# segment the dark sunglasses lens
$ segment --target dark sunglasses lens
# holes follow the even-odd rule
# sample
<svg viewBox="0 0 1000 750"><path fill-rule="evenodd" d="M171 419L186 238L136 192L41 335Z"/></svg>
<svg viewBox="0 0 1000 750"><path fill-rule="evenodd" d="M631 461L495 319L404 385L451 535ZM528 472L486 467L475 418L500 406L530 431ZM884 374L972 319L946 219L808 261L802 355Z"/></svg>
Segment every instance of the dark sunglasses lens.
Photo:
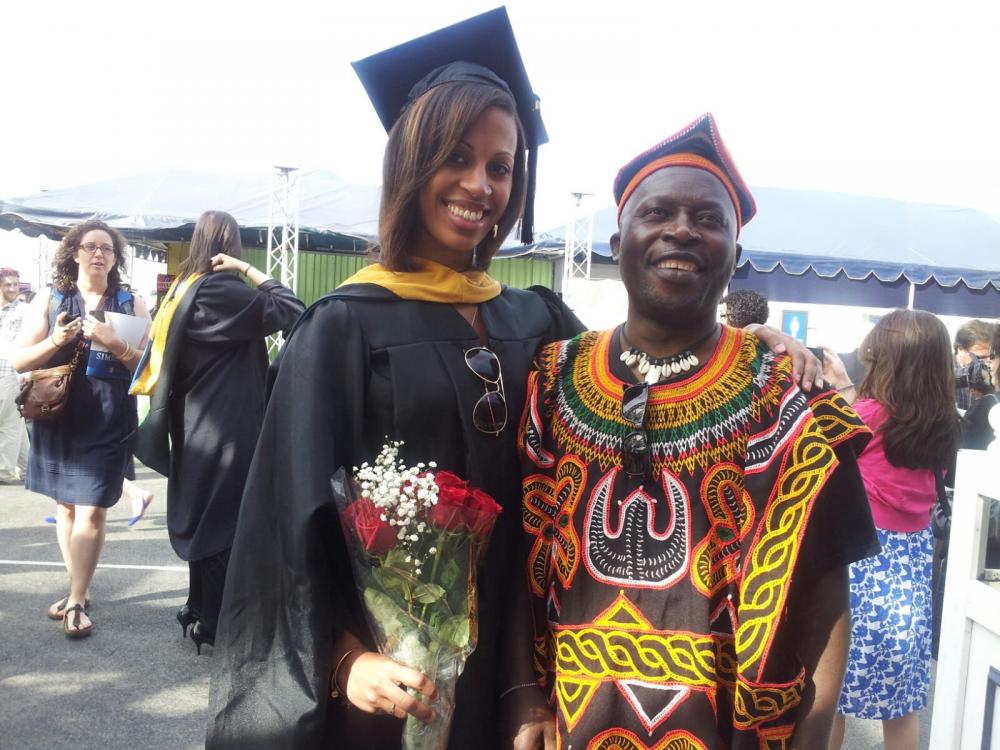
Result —
<svg viewBox="0 0 1000 750"><path fill-rule="evenodd" d="M648 389L646 384L627 387L623 395L622 413L623 417L637 427L643 426L648 397Z"/></svg>
<svg viewBox="0 0 1000 750"><path fill-rule="evenodd" d="M475 427L481 431L489 433L499 433L504 427L507 420L507 408L503 395L495 390L485 394L479 399L473 410L473 420Z"/></svg>
<svg viewBox="0 0 1000 750"><path fill-rule="evenodd" d="M500 365L499 360L496 354L489 350L484 348L475 348L466 351L465 356L466 361L471 370L483 378L494 383L498 381L500 377Z"/></svg>
<svg viewBox="0 0 1000 750"><path fill-rule="evenodd" d="M649 476L649 445L647 435L641 431L634 431L623 438L623 467L626 473L632 476Z"/></svg>

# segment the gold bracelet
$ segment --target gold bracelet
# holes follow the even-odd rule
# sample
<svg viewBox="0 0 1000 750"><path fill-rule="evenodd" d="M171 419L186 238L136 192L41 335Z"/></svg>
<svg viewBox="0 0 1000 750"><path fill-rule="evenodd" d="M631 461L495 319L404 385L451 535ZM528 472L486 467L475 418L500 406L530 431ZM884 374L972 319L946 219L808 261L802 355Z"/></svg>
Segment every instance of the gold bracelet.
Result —
<svg viewBox="0 0 1000 750"><path fill-rule="evenodd" d="M331 698L338 699L342 697L346 698L346 692L340 688L338 681L338 674L346 659L353 653L359 650L358 648L353 648L344 653L339 660L332 675L332 681Z"/></svg>
<svg viewBox="0 0 1000 750"><path fill-rule="evenodd" d="M124 360L130 357L132 348L129 342L125 341L126 346L121 354L114 354L114 356L120 360Z"/></svg>

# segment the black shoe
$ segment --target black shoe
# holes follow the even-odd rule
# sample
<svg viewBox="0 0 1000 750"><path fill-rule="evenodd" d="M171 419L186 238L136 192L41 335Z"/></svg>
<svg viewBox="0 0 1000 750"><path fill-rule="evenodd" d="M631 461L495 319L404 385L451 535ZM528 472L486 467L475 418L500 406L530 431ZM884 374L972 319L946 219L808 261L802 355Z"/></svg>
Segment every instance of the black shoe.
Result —
<svg viewBox="0 0 1000 750"><path fill-rule="evenodd" d="M183 632L183 637L187 637L187 631L189 627L197 622L197 616L191 608L186 604L177 611L176 618L181 627Z"/></svg>
<svg viewBox="0 0 1000 750"><path fill-rule="evenodd" d="M190 634L191 640L195 643L198 655L200 656L201 646L207 644L214 647L215 639L214 633L208 630L202 621L198 621L193 626Z"/></svg>

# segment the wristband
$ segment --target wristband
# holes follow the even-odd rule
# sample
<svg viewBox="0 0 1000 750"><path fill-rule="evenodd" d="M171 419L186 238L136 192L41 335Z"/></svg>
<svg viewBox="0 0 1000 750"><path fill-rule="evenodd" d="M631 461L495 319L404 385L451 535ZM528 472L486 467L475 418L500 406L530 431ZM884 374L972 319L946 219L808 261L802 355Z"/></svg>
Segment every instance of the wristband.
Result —
<svg viewBox="0 0 1000 750"><path fill-rule="evenodd" d="M340 688L338 681L338 674L347 658L353 653L359 650L358 648L353 648L344 653L339 660L332 675L331 684L331 698L336 699L343 697L346 698L346 692Z"/></svg>
<svg viewBox="0 0 1000 750"><path fill-rule="evenodd" d="M249 271L252 265L247 262L244 268L241 273L245 276L247 276Z"/></svg>
<svg viewBox="0 0 1000 750"><path fill-rule="evenodd" d="M521 689L532 687L538 687L538 682L529 682L510 687L501 693L498 700L502 700L507 695Z"/></svg>
<svg viewBox="0 0 1000 750"><path fill-rule="evenodd" d="M49 338L52 344L57 348L62 348L62 345L59 345L55 340L52 334L50 334Z"/></svg>

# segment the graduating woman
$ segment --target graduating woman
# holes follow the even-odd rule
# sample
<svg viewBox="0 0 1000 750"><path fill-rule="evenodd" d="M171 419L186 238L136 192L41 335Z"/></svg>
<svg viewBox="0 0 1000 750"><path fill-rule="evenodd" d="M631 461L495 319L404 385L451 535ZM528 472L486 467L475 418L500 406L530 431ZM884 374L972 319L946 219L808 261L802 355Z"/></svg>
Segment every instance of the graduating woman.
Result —
<svg viewBox="0 0 1000 750"><path fill-rule="evenodd" d="M583 330L579 321L550 291L505 288L485 273L490 261L523 213L521 241L530 241L535 151L546 135L504 9L495 10L355 64L390 134L384 158L378 260L306 311L284 348L248 482L232 555L211 692L212 721L207 748L399 748L403 717L431 718L436 689L427 676L379 654L364 622L329 482L336 470L374 459L386 439L404 441L399 457L409 465L431 460L492 495L505 508L490 542L478 584L478 644L458 682L450 748L488 748L500 745L499 696L509 687L499 644L511 586L521 590L520 564L513 558L520 527L520 482L514 427L524 403L527 374L539 346Z"/></svg>
<svg viewBox="0 0 1000 750"><path fill-rule="evenodd" d="M931 648L931 570L933 539L929 516L937 494L936 476L952 465L958 437L958 415L954 405L954 376L947 328L933 315L922 311L896 310L882 318L860 346L862 360L869 369L857 392L835 356L828 366L831 382L850 399L858 395L853 407L875 434L858 459L882 549L878 555L850 564L852 631L847 670L830 748L839 748L843 739L845 715L882 720L885 748L917 748L919 739L918 713L928 701Z"/></svg>
<svg viewBox="0 0 1000 750"><path fill-rule="evenodd" d="M61 621L67 637L83 637L91 634L89 588L104 541L107 512L121 497L123 480L132 469L130 443L137 421L135 399L128 395L129 382L141 353L119 336L103 316L106 311L149 318L144 302L120 285L126 241L122 234L103 222L91 219L70 229L55 254L52 293L37 296L26 316L11 362L19 372L69 364L81 349L64 413L49 421L33 421L26 488L57 500L56 533L69 578L69 594L47 608L48 618ZM95 342L103 347L100 368L89 368L91 346Z"/></svg>
<svg viewBox="0 0 1000 750"><path fill-rule="evenodd" d="M305 307L292 291L241 259L240 227L230 214L209 210L200 217L193 234L189 253L154 322L150 352L139 370L133 392L153 395L150 412L140 431L135 453L145 464L168 476L167 521L171 543L177 555L189 563L189 596L177 616L186 636L188 626L199 653L203 643L213 644L228 560L244 485L263 416L267 359L265 336L290 329Z"/></svg>

